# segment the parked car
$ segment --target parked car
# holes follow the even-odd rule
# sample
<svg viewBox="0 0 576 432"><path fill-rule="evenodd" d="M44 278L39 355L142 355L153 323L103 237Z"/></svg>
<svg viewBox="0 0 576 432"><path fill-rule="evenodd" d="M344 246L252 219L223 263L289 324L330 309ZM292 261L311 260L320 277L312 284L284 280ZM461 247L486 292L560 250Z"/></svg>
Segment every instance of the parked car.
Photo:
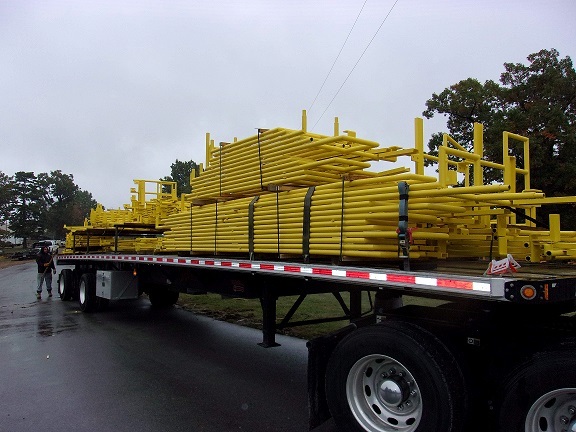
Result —
<svg viewBox="0 0 576 432"><path fill-rule="evenodd" d="M41 249L42 248L36 247L35 248L27 249L15 252L15 253L11 255L11 259L14 260L20 260L35 259L37 255L38 255Z"/></svg>

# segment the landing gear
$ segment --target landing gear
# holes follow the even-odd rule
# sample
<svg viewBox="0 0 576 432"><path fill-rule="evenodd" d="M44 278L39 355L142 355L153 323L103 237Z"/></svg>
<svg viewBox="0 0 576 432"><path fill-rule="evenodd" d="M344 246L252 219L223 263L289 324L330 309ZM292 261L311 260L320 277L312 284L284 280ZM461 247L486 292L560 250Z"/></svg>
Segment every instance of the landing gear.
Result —
<svg viewBox="0 0 576 432"><path fill-rule="evenodd" d="M153 307L158 308L167 308L172 306L178 301L179 297L179 291L171 291L167 289L159 288L161 289L154 288L149 291L148 294L151 303Z"/></svg>

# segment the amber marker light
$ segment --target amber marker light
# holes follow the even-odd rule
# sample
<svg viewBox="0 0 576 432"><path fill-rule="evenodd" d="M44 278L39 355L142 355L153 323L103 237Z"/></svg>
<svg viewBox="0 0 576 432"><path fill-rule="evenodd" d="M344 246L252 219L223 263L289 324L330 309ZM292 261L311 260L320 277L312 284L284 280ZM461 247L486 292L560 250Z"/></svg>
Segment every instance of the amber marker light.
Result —
<svg viewBox="0 0 576 432"><path fill-rule="evenodd" d="M531 300L535 298L536 296L536 290L533 286L529 285L526 285L521 288L520 293L522 297L526 300Z"/></svg>

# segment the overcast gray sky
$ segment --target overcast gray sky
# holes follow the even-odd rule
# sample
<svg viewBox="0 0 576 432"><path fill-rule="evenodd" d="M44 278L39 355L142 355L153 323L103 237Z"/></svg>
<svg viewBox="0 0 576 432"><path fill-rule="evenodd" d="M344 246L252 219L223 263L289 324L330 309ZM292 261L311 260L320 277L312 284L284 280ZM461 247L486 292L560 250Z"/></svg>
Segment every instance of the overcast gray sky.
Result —
<svg viewBox="0 0 576 432"><path fill-rule="evenodd" d="M210 131L216 143L253 135L256 128L284 127L298 129L301 124L301 110L310 107L366 0L0 0L0 170L9 176L18 171L48 172L59 169L74 176L76 183L109 209L129 202L133 178L156 179L170 174L170 166L175 160L205 162L205 133ZM317 101L309 113L309 130L330 135L334 116L339 116L341 130L352 129L361 137L377 141L384 145L413 146L413 117L420 116L430 95L468 77L498 80L505 62L526 62L526 55L551 47L576 60L576 0L397 0L367 0L355 27ZM395 3L394 8L337 97L329 104ZM444 128L443 119L424 122L426 135Z"/></svg>

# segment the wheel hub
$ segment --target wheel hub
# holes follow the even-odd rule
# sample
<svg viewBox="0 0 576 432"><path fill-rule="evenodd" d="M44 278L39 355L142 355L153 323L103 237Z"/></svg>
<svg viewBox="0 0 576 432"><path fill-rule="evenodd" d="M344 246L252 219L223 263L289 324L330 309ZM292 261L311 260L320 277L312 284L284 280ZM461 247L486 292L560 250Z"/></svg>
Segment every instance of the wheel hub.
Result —
<svg viewBox="0 0 576 432"><path fill-rule="evenodd" d="M526 419L526 432L538 432L550 430L561 432L576 432L576 388L565 388L548 392L539 398L532 406L528 412Z"/></svg>
<svg viewBox="0 0 576 432"><path fill-rule="evenodd" d="M358 361L351 369L347 381L347 397L354 416L366 431L373 432L386 432L391 431L416 432L422 416L422 402L419 388L414 378L406 367L391 357L379 354L366 356Z"/></svg>
<svg viewBox="0 0 576 432"><path fill-rule="evenodd" d="M391 407L393 406L397 407L405 402L410 397L410 386L403 378L397 375L392 375L385 379L379 386L379 395L381 400L387 405Z"/></svg>

